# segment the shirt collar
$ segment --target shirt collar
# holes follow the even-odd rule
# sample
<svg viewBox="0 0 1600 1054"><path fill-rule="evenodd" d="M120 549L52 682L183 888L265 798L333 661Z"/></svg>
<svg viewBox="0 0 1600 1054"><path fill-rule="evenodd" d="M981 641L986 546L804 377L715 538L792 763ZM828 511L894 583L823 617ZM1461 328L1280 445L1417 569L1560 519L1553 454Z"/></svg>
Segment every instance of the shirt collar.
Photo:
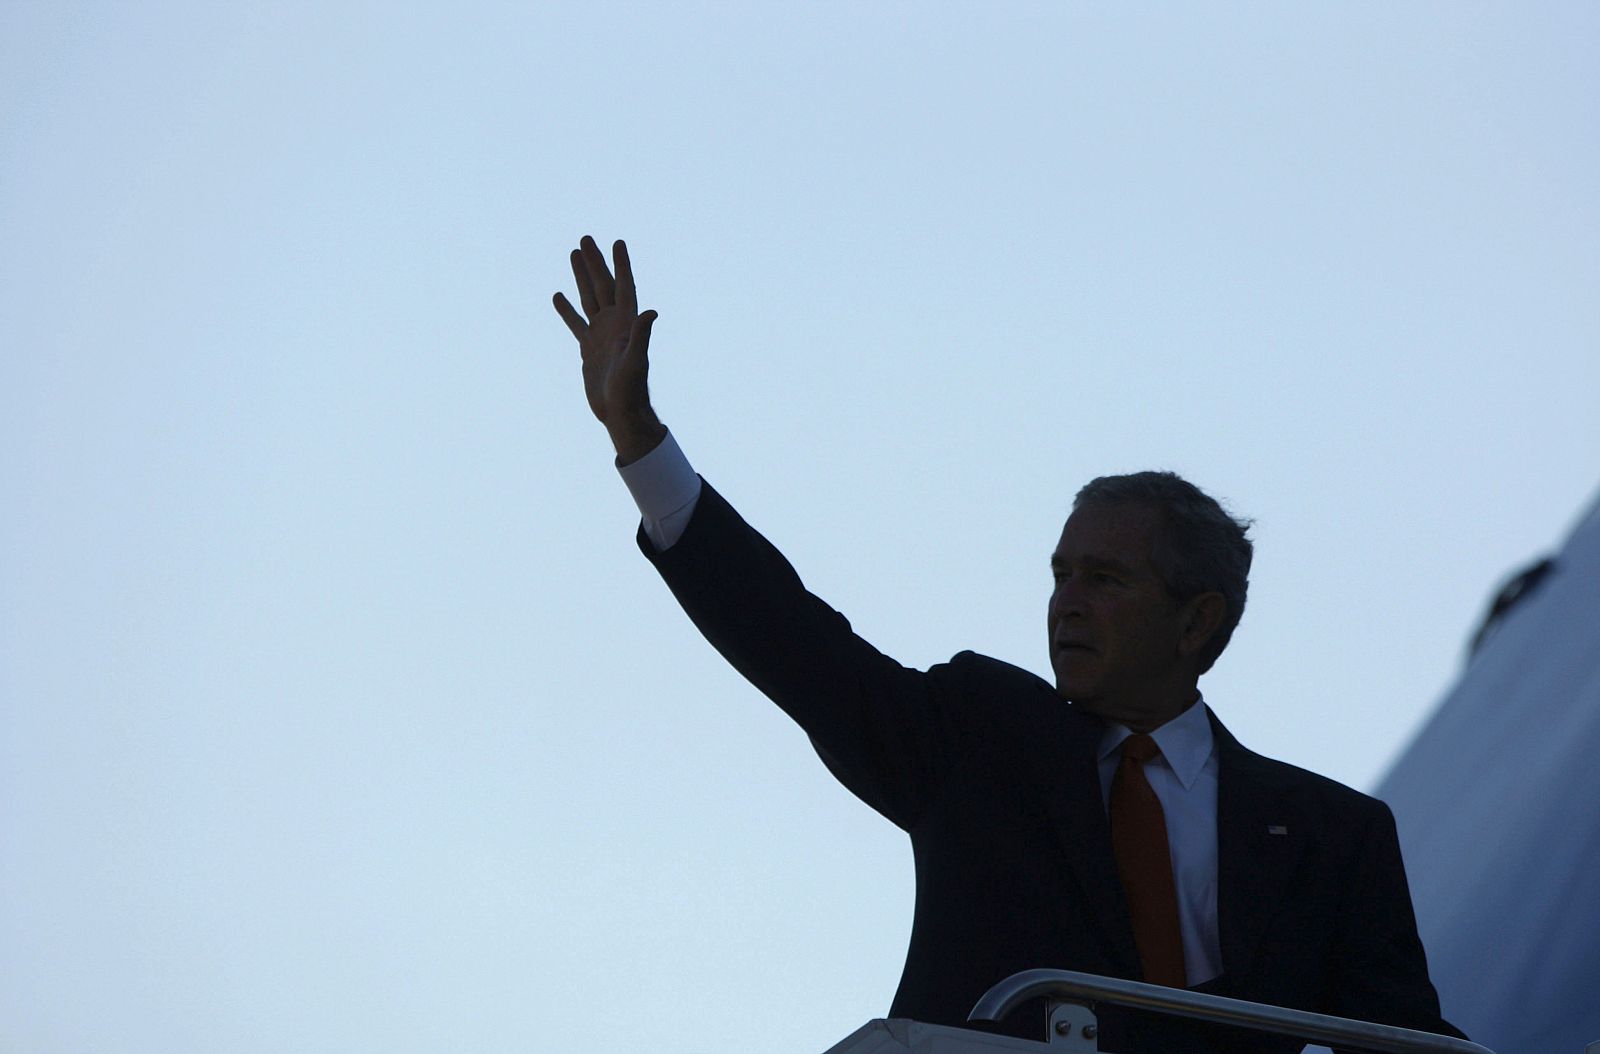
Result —
<svg viewBox="0 0 1600 1054"><path fill-rule="evenodd" d="M1203 697L1198 697L1195 703L1151 733L1167 763L1187 791L1203 770L1214 749L1214 738ZM1133 733L1124 725L1108 722L1099 744L1098 757L1103 760L1119 749L1123 741Z"/></svg>

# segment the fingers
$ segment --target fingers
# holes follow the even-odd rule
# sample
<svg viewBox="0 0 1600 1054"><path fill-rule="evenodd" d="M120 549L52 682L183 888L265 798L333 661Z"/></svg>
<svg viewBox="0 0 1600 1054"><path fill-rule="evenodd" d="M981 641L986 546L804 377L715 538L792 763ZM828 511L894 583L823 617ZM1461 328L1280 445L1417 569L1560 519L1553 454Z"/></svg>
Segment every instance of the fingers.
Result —
<svg viewBox="0 0 1600 1054"><path fill-rule="evenodd" d="M569 255L579 295L585 314L592 318L598 312L600 305L590 278L588 268L581 251L576 249Z"/></svg>
<svg viewBox="0 0 1600 1054"><path fill-rule="evenodd" d="M626 246L622 240L618 240L614 243L613 250L616 272L616 280L615 293L617 306L630 314L637 313L637 298L634 279Z"/></svg>
<svg viewBox="0 0 1600 1054"><path fill-rule="evenodd" d="M561 292L556 292L553 298L554 307L573 335L581 344L585 339L588 327L584 319Z"/></svg>
<svg viewBox="0 0 1600 1054"><path fill-rule="evenodd" d="M592 290L597 300L598 306L608 306L616 303L615 284L602 252L593 238L586 235L580 240L580 250L583 260L587 267Z"/></svg>
<svg viewBox="0 0 1600 1054"><path fill-rule="evenodd" d="M570 261L584 315L591 321L603 309L614 306L631 316L637 313L637 294L630 261L625 243L618 239L613 247L617 275L614 279L599 246L591 236L585 235L580 241L580 247L570 254ZM587 324L566 299L558 294L556 309L581 341L587 331Z"/></svg>

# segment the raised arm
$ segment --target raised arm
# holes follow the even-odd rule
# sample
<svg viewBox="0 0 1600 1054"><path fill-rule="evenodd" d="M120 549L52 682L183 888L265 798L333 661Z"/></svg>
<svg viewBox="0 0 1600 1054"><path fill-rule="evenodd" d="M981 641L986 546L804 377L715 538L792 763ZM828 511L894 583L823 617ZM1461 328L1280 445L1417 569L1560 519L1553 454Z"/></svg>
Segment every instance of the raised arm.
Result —
<svg viewBox="0 0 1600 1054"><path fill-rule="evenodd" d="M609 433L621 466L638 460L657 446L667 433L651 405L648 390L648 347L652 325L658 315L653 309L639 314L634 277L625 244L619 239L613 246L615 277L593 237L584 236L570 257L582 311L581 315L560 291L554 294L554 307L580 345L585 392L592 411Z"/></svg>
<svg viewBox="0 0 1600 1054"><path fill-rule="evenodd" d="M670 533L654 530L646 501L634 490L644 516L639 543L698 628L735 668L800 723L831 770L852 791L898 825L910 827L923 812L945 764L944 698L950 693L932 683L956 680L948 672L937 679L900 665L854 634L846 619L808 591L787 561L677 456L694 485L691 510ZM593 238L585 236L571 258L582 313L561 293L554 294L554 306L581 346L585 390L591 409L610 434L628 485L664 466L657 455L629 468L661 445L667 434L649 402L647 349L655 311L640 312L626 244L614 243L615 276ZM644 491L668 490L651 483ZM670 443L660 453L675 453Z"/></svg>

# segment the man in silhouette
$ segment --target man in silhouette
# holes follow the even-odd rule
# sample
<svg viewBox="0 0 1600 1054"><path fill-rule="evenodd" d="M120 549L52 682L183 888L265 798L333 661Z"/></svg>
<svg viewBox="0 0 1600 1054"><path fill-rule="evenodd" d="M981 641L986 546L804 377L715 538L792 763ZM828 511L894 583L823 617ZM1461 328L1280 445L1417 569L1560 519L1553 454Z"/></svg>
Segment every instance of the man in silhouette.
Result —
<svg viewBox="0 0 1600 1054"><path fill-rule="evenodd" d="M803 727L825 764L852 792L911 835L916 864L916 907L905 969L889 1015L957 1026L988 987L1017 971L1041 967L1079 970L1447 1034L1416 930L1392 817L1385 805L1322 777L1251 753L1232 737L1202 700L1197 681L1227 645L1244 607L1252 549L1245 527L1200 490L1168 472L1102 477L1081 488L1050 560L1054 583L1046 617L1054 686L1018 668L968 651L924 672L905 668L854 635L846 619L807 591L785 559L691 468L651 406L647 384L652 310L640 313L627 247L614 243L614 276L596 242L585 237L571 259L582 311L558 292L554 306L579 343L589 406L613 439L620 471L643 512L638 544L708 641ZM1102 1049L1130 1052L1287 1051L1299 1044L1180 1021L1102 1010ZM1041 1039L1043 1015L1030 1008L1000 1026L1012 1034Z"/></svg>

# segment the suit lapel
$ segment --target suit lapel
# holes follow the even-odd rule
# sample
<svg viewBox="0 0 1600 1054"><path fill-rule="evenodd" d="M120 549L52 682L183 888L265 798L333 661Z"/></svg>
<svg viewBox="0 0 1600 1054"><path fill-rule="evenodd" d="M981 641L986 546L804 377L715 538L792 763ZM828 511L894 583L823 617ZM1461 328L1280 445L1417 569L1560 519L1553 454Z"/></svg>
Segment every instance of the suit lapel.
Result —
<svg viewBox="0 0 1600 1054"><path fill-rule="evenodd" d="M1246 973L1266 925L1275 912L1310 834L1305 818L1294 809L1269 762L1245 748L1211 715L1219 756L1218 825L1218 887L1219 939L1223 968L1227 976L1237 979Z"/></svg>
<svg viewBox="0 0 1600 1054"><path fill-rule="evenodd" d="M1102 728L1098 721L1062 707L1063 721L1060 733L1065 749L1056 751L1050 775L1043 781L1046 801L1068 865L1082 892L1084 913L1100 930L1112 958L1128 977L1138 979L1141 974L1129 913L1115 865L1109 826L1099 779L1095 748Z"/></svg>

